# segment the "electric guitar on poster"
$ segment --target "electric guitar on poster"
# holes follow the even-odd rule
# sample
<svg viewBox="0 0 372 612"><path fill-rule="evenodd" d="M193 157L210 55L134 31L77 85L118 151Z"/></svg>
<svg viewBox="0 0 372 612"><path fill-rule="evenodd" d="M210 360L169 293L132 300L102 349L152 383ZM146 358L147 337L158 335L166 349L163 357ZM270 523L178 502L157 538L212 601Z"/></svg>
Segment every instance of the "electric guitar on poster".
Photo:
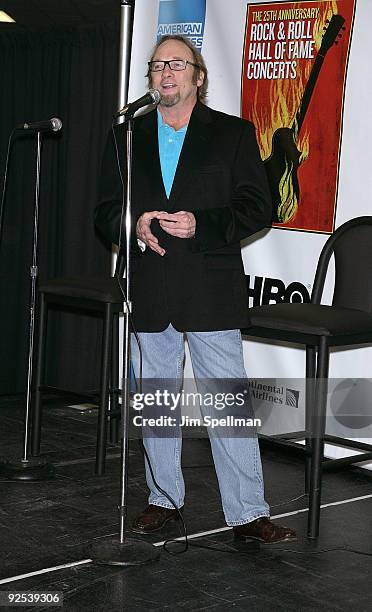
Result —
<svg viewBox="0 0 372 612"><path fill-rule="evenodd" d="M296 142L302 126L318 76L326 54L334 43L345 23L345 19L340 15L334 14L331 19L322 39L321 45L312 68L308 81L305 88L300 106L290 127L283 127L276 130L273 135L271 155L264 162L271 192L273 207L273 222L280 223L285 223L291 220L296 212L300 194L297 172L301 162L301 153L298 149Z"/></svg>

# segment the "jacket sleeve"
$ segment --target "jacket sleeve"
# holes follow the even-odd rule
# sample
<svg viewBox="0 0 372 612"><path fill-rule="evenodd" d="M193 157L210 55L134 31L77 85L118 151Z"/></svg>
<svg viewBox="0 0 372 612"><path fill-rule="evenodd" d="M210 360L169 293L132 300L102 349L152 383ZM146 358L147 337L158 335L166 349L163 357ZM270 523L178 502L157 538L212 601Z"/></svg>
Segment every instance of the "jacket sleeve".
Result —
<svg viewBox="0 0 372 612"><path fill-rule="evenodd" d="M100 234L109 242L119 245L122 249L125 248L125 227L122 223L122 217L125 177L123 174L125 171L124 161L125 157L123 134L117 129L115 130L117 146L117 151L114 137L111 130L108 136L102 161L98 203L94 212L94 216L95 224ZM138 246L135 231L135 221L131 229L131 251L140 253L141 252Z"/></svg>
<svg viewBox="0 0 372 612"><path fill-rule="evenodd" d="M246 121L241 121L241 130L231 170L232 180L232 192L230 205L225 206L193 211L196 219L196 230L193 248L194 251L202 251L221 248L240 241L266 227L271 225L272 213L271 196L265 170L259 152L253 124Z"/></svg>

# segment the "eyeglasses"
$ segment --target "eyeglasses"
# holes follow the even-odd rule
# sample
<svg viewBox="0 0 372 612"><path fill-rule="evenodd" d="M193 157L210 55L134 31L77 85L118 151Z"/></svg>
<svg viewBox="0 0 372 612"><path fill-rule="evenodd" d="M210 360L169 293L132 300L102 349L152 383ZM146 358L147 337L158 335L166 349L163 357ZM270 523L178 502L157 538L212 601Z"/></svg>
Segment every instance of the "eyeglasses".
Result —
<svg viewBox="0 0 372 612"><path fill-rule="evenodd" d="M167 64L172 71L180 71L185 70L188 64L198 68L198 65L187 60L183 60L177 59L178 60L158 61L152 61L148 62L149 70L151 72L159 72L164 70Z"/></svg>

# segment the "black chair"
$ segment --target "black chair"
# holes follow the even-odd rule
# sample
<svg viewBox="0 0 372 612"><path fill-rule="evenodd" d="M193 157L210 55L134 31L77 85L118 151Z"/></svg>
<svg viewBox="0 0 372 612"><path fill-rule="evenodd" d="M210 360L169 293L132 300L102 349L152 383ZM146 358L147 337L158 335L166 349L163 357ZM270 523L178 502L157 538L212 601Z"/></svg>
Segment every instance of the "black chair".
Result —
<svg viewBox="0 0 372 612"><path fill-rule="evenodd" d="M306 345L306 394L305 431L274 436L260 436L264 442L282 445L288 448L302 448L293 440L306 438L304 449L307 460L305 487L309 494L308 538L316 538L319 534L322 471L372 459L372 445L365 444L325 434L329 355L329 347L361 345L372 343L372 216L364 216L347 221L331 235L322 249L317 266L310 303L283 303L254 307L249 310L251 326L243 331L244 335ZM360 454L340 459L324 460L324 441L365 451ZM329 263L332 254L335 262L335 278L332 305L320 304Z"/></svg>
<svg viewBox="0 0 372 612"><path fill-rule="evenodd" d="M117 441L118 420L120 413L118 405L119 383L119 315L123 310L123 297L117 278L103 277L52 278L39 286L39 310L38 325L37 358L35 366L35 388L32 415L31 453L34 457L40 455L41 422L43 393L66 393L66 391L50 387L43 383L48 312L49 307L83 313L88 312L103 318L102 347L100 375L100 387L98 395L98 412L95 471L98 475L103 475L105 468L107 422L110 421L110 441Z"/></svg>

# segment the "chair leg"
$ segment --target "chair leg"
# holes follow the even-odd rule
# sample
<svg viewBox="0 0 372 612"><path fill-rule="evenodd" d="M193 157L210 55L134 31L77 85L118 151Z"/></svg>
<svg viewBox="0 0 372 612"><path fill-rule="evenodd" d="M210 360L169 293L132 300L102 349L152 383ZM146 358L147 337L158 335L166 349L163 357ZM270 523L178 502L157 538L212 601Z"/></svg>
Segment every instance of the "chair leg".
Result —
<svg viewBox="0 0 372 612"><path fill-rule="evenodd" d="M327 390L328 376L329 352L328 342L326 337L321 337L319 345L316 376L317 380L315 402L312 417L312 455L310 481L309 500L308 537L314 539L318 537L319 533L319 528L321 497L322 471L322 463L324 452L324 439L326 419Z"/></svg>
<svg viewBox="0 0 372 612"><path fill-rule="evenodd" d="M95 470L96 475L103 475L105 470L106 443L107 423L107 411L109 392L110 366L110 354L112 335L113 321L112 304L106 304L103 326L102 351L101 370L100 393L99 407L97 429L96 457Z"/></svg>
<svg viewBox="0 0 372 612"><path fill-rule="evenodd" d="M44 353L46 340L47 322L47 309L44 294L40 292L39 301L39 327L38 332L37 355L35 376L34 389L34 398L32 412L32 424L31 447L31 452L32 456L38 456L40 452L41 426L42 416L42 395L40 389L42 385L44 363Z"/></svg>
<svg viewBox="0 0 372 612"><path fill-rule="evenodd" d="M118 443L118 420L119 418L117 413L119 408L119 404L118 400L119 394L119 315L115 312L113 320L112 352L111 363L111 383L110 406L110 412L115 413L110 416L110 443Z"/></svg>
<svg viewBox="0 0 372 612"><path fill-rule="evenodd" d="M314 409L314 402L315 398L314 394L315 388L316 364L316 350L314 346L307 345L306 348L306 387L305 410L305 429L307 433L305 440L306 457L305 460L305 492L308 493L310 484L311 456L312 449L311 444L311 419Z"/></svg>

